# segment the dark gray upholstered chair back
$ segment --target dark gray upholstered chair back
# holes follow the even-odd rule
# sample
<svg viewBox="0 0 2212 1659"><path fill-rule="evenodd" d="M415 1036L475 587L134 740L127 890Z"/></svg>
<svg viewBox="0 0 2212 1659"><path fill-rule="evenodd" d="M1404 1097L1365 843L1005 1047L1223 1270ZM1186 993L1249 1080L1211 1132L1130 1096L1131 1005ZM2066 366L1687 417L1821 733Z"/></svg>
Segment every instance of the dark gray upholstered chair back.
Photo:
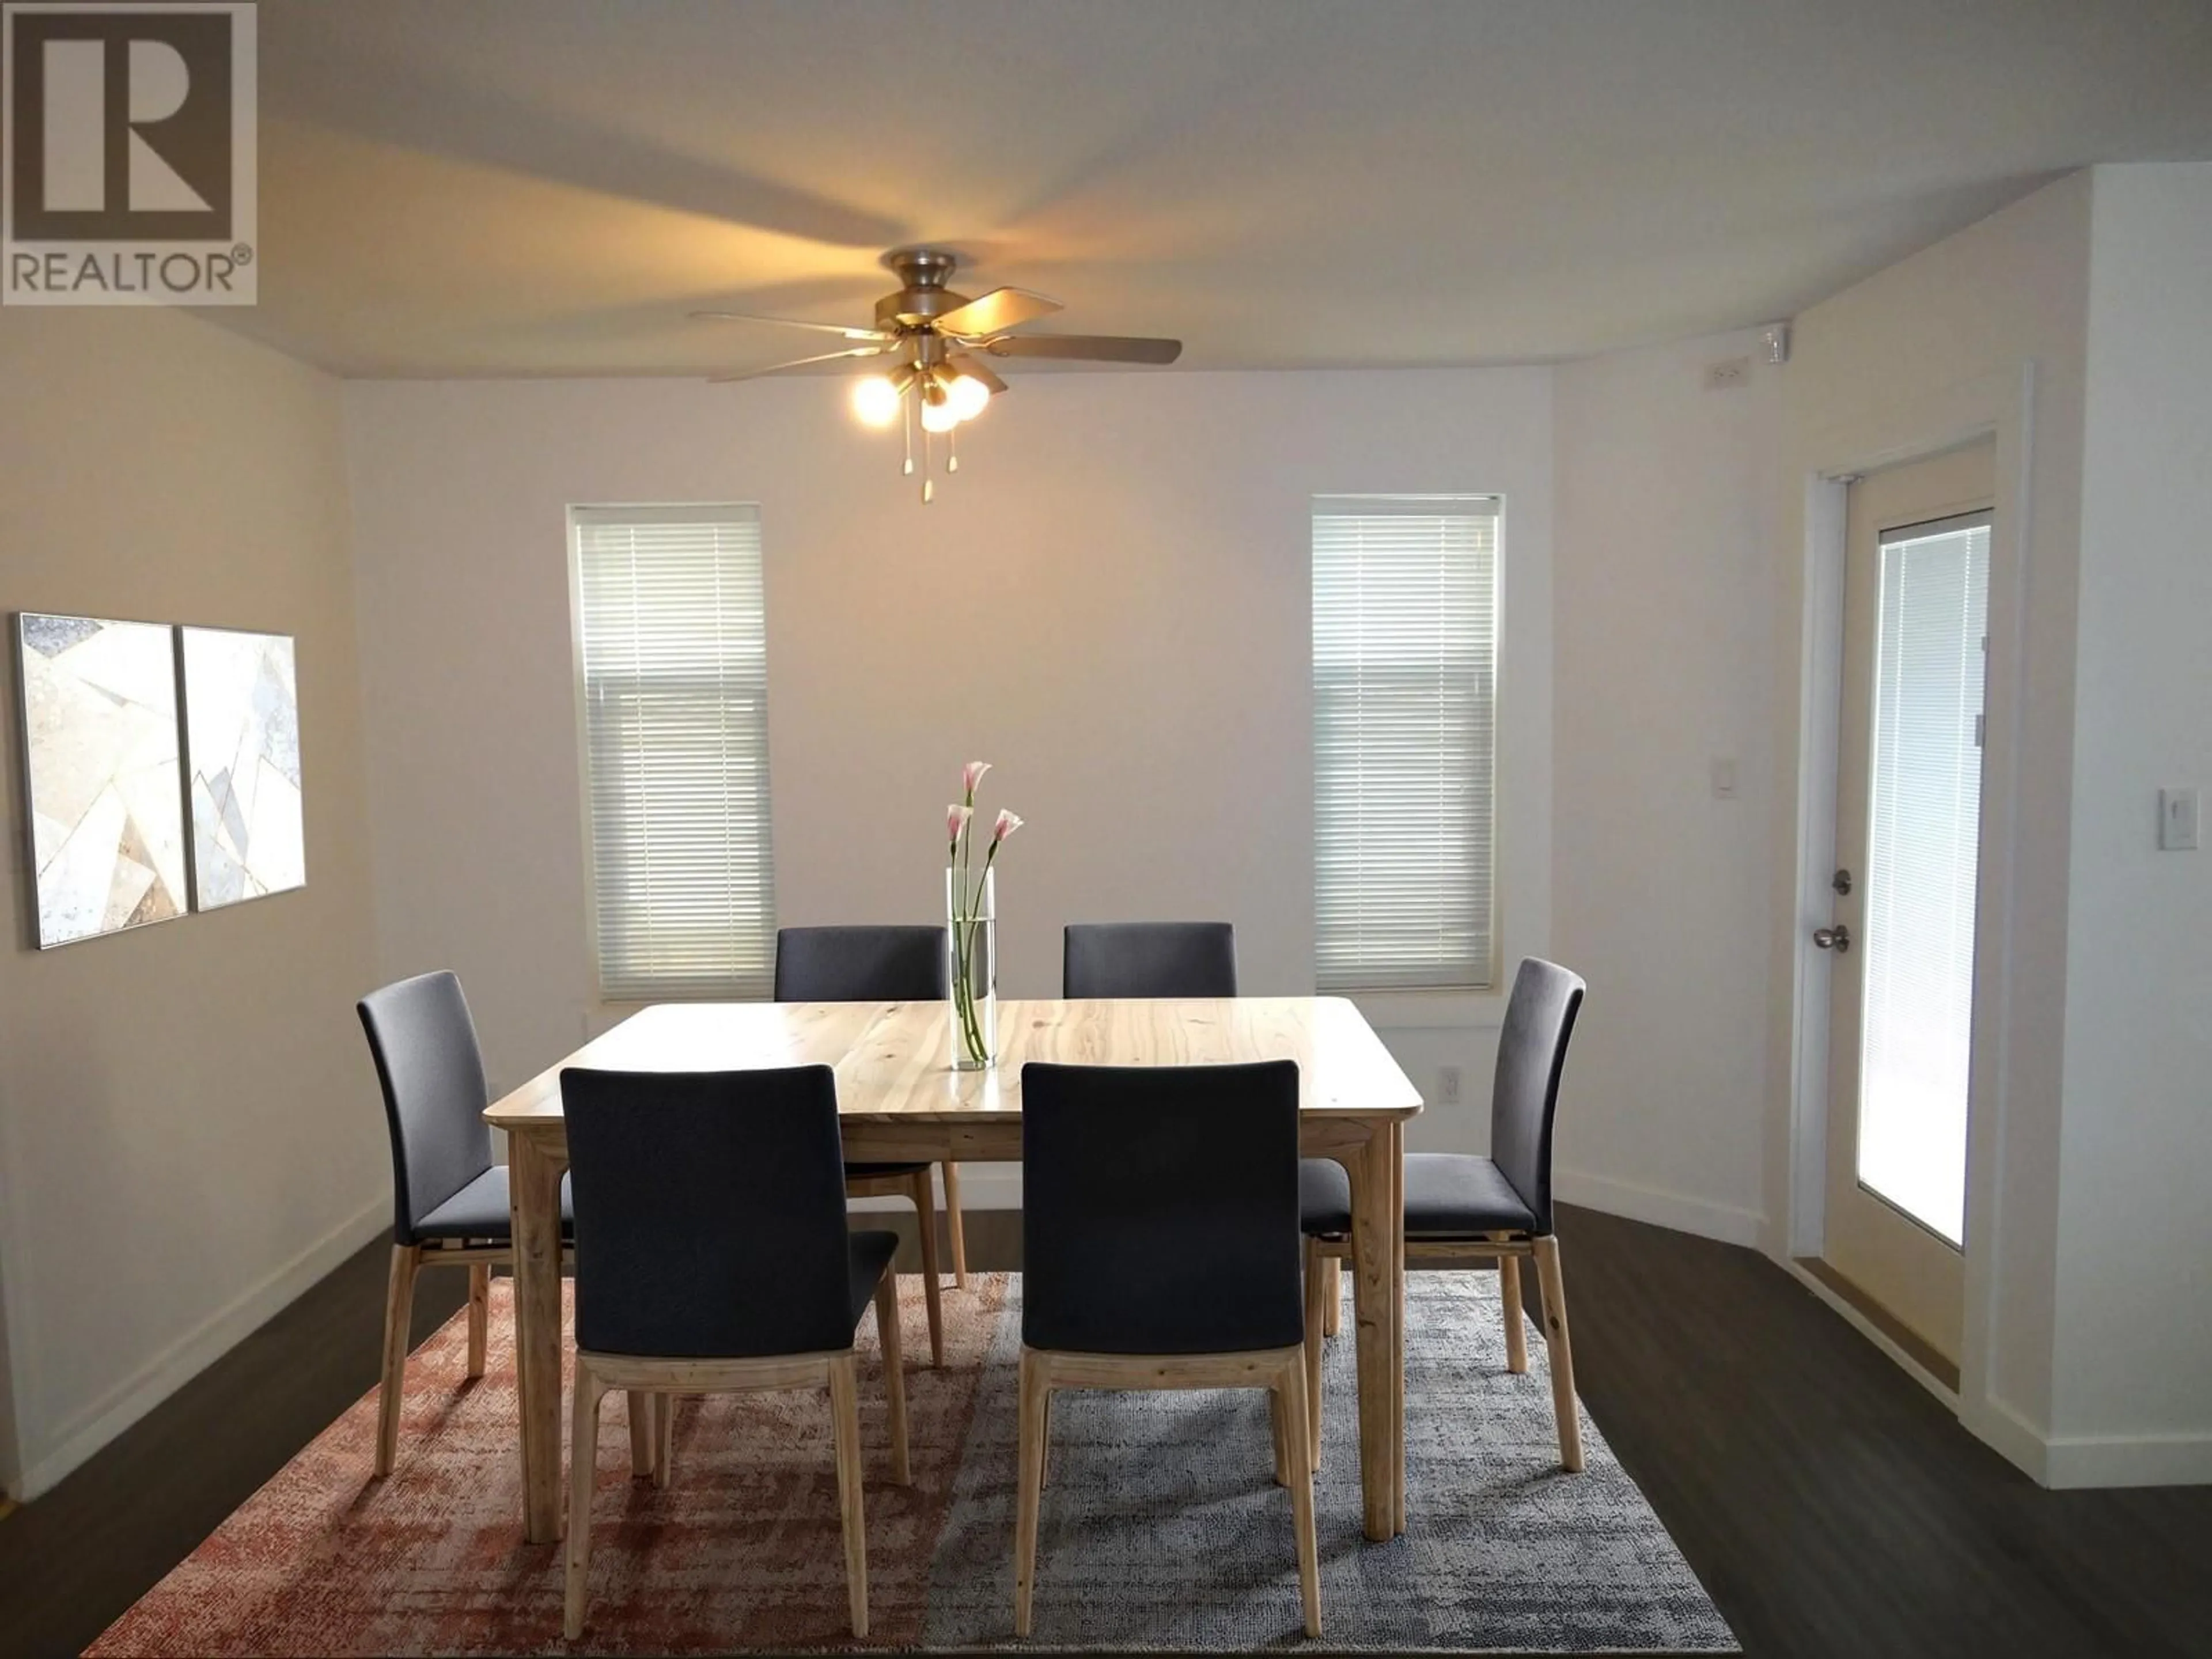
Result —
<svg viewBox="0 0 2212 1659"><path fill-rule="evenodd" d="M1237 995L1234 927L1227 922L1070 924L1064 930L1063 996L1066 998L1215 998Z"/></svg>
<svg viewBox="0 0 2212 1659"><path fill-rule="evenodd" d="M833 1071L819 1066L722 1073L620 1073L569 1067L561 1073L574 1212L577 1346L590 1352L677 1358L740 1358L848 1349L854 1327L846 1193Z"/></svg>
<svg viewBox="0 0 2212 1659"><path fill-rule="evenodd" d="M390 1133L395 1186L395 1241L414 1244L416 1223L491 1166L489 1130L481 1115L489 1103L488 1086L471 1014L457 976L447 970L406 979L370 994L356 1005L381 1085Z"/></svg>
<svg viewBox="0 0 2212 1659"><path fill-rule="evenodd" d="M1529 957L1520 963L1501 1032L1493 1086L1491 1158L1534 1215L1538 1236L1553 1232L1552 1182L1553 1125L1564 1062L1587 984L1580 976L1551 962Z"/></svg>
<svg viewBox="0 0 2212 1659"><path fill-rule="evenodd" d="M1059 1351L1110 1353L1213 1353L1285 1347L1302 1341L1301 1244L1297 1167L1299 1085L1297 1064L1288 1061L1184 1067L1109 1067L1032 1063L1024 1066L1024 1337L1030 1346Z"/></svg>
<svg viewBox="0 0 2212 1659"><path fill-rule="evenodd" d="M892 1001L941 1000L948 997L945 929L941 926L832 926L782 928L778 931L774 995L778 1002Z"/></svg>

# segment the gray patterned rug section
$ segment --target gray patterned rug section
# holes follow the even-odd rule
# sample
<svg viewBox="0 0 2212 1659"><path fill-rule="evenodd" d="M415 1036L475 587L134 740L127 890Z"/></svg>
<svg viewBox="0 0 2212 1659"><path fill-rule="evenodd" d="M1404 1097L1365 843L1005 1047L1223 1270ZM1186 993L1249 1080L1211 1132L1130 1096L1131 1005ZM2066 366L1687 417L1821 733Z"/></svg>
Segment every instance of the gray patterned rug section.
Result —
<svg viewBox="0 0 2212 1659"><path fill-rule="evenodd" d="M1584 1472L1571 1476L1559 1468L1544 1345L1531 1330L1529 1371L1508 1373L1495 1274L1422 1273L1409 1277L1407 1531L1390 1544L1370 1544L1361 1536L1352 1328L1349 1306L1326 1358L1323 1458L1316 1487L1325 1650L1547 1652L1738 1651L1733 1635L1644 1498L1583 1413ZM1032 1647L1201 1651L1304 1645L1288 1494L1273 1485L1266 1396L1247 1393L1060 1393L1054 1401L1049 1476L1042 1513ZM946 1524L936 1549L923 1646L932 1649L1011 1646L1020 1304L1017 1285L994 1339Z"/></svg>

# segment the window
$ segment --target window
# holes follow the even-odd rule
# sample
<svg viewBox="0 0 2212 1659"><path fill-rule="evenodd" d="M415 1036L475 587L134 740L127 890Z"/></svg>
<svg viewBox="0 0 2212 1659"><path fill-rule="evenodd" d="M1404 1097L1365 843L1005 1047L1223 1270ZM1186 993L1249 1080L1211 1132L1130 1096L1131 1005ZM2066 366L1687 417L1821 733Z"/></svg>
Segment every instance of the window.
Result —
<svg viewBox="0 0 2212 1659"><path fill-rule="evenodd" d="M601 996L611 1001L769 995L772 979L774 918L766 718L766 663L761 540L757 511L750 505L575 508L571 516L590 865Z"/></svg>
<svg viewBox="0 0 2212 1659"><path fill-rule="evenodd" d="M1481 495L1316 497L1312 514L1317 984L1322 991L1491 988L1493 984L1493 863L1498 501Z"/></svg>

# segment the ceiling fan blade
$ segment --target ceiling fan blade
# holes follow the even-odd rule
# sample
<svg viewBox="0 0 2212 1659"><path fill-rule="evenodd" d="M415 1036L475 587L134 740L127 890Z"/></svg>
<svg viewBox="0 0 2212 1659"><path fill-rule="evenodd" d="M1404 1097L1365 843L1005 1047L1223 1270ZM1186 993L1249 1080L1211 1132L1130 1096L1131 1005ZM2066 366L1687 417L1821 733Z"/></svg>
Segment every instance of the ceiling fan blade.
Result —
<svg viewBox="0 0 2212 1659"><path fill-rule="evenodd" d="M1180 340L1133 337L1079 336L1009 336L986 341L978 349L994 357L1030 357L1163 364L1173 363L1180 355L1183 345Z"/></svg>
<svg viewBox="0 0 2212 1659"><path fill-rule="evenodd" d="M996 333L1064 309L1062 304L1041 295L1017 289L1000 287L932 319L938 333L967 337Z"/></svg>
<svg viewBox="0 0 2212 1659"><path fill-rule="evenodd" d="M833 362L842 359L863 359L878 357L886 354L892 347L883 345L870 345L789 361L756 369L709 377L709 384L732 383L763 377L813 364Z"/></svg>
<svg viewBox="0 0 2212 1659"><path fill-rule="evenodd" d="M882 330L852 327L796 319L722 311L693 311L688 314L693 320L727 320L788 326L834 334L848 339L877 341L896 337Z"/></svg>
<svg viewBox="0 0 2212 1659"><path fill-rule="evenodd" d="M994 395L1006 392L1009 388L1007 384L977 357L970 355L957 354L946 359L946 366L958 374L965 374L980 381Z"/></svg>

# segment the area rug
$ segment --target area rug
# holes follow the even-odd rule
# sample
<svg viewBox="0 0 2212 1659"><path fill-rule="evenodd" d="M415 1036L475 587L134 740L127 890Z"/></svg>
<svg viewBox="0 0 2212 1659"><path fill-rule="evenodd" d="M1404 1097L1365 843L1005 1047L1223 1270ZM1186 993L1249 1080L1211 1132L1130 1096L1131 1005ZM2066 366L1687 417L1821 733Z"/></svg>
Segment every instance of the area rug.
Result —
<svg viewBox="0 0 2212 1659"><path fill-rule="evenodd" d="M863 1322L860 1386L872 1630L866 1644L850 1638L826 1406L818 1395L754 1395L682 1401L671 1487L630 1480L622 1398L610 1398L601 1433L586 1631L576 1650L687 1654L757 1650L1042 1648L1207 1651L1304 1644L1287 1496L1273 1486L1266 1401L1261 1394L1064 1394L1055 1401L1032 1640L1011 1637L1019 1276L985 1274L945 1295L946 1366L930 1369L918 1279L902 1283L914 1485L890 1486L882 1376L872 1321ZM1507 1374L1494 1275L1421 1273L1409 1280L1407 1531L1386 1545L1361 1537L1352 1321L1328 1346L1322 1462L1316 1486L1325 1650L1650 1653L1736 1650L1729 1629L1585 1413L1585 1471L1559 1469L1543 1343L1532 1340L1528 1373ZM458 1315L412 1358L398 1467L386 1481L370 1478L377 1401L362 1399L96 1642L96 1656L563 1653L560 1547L522 1544L507 1281L494 1284L492 1368L480 1382L465 1381L465 1324Z"/></svg>

